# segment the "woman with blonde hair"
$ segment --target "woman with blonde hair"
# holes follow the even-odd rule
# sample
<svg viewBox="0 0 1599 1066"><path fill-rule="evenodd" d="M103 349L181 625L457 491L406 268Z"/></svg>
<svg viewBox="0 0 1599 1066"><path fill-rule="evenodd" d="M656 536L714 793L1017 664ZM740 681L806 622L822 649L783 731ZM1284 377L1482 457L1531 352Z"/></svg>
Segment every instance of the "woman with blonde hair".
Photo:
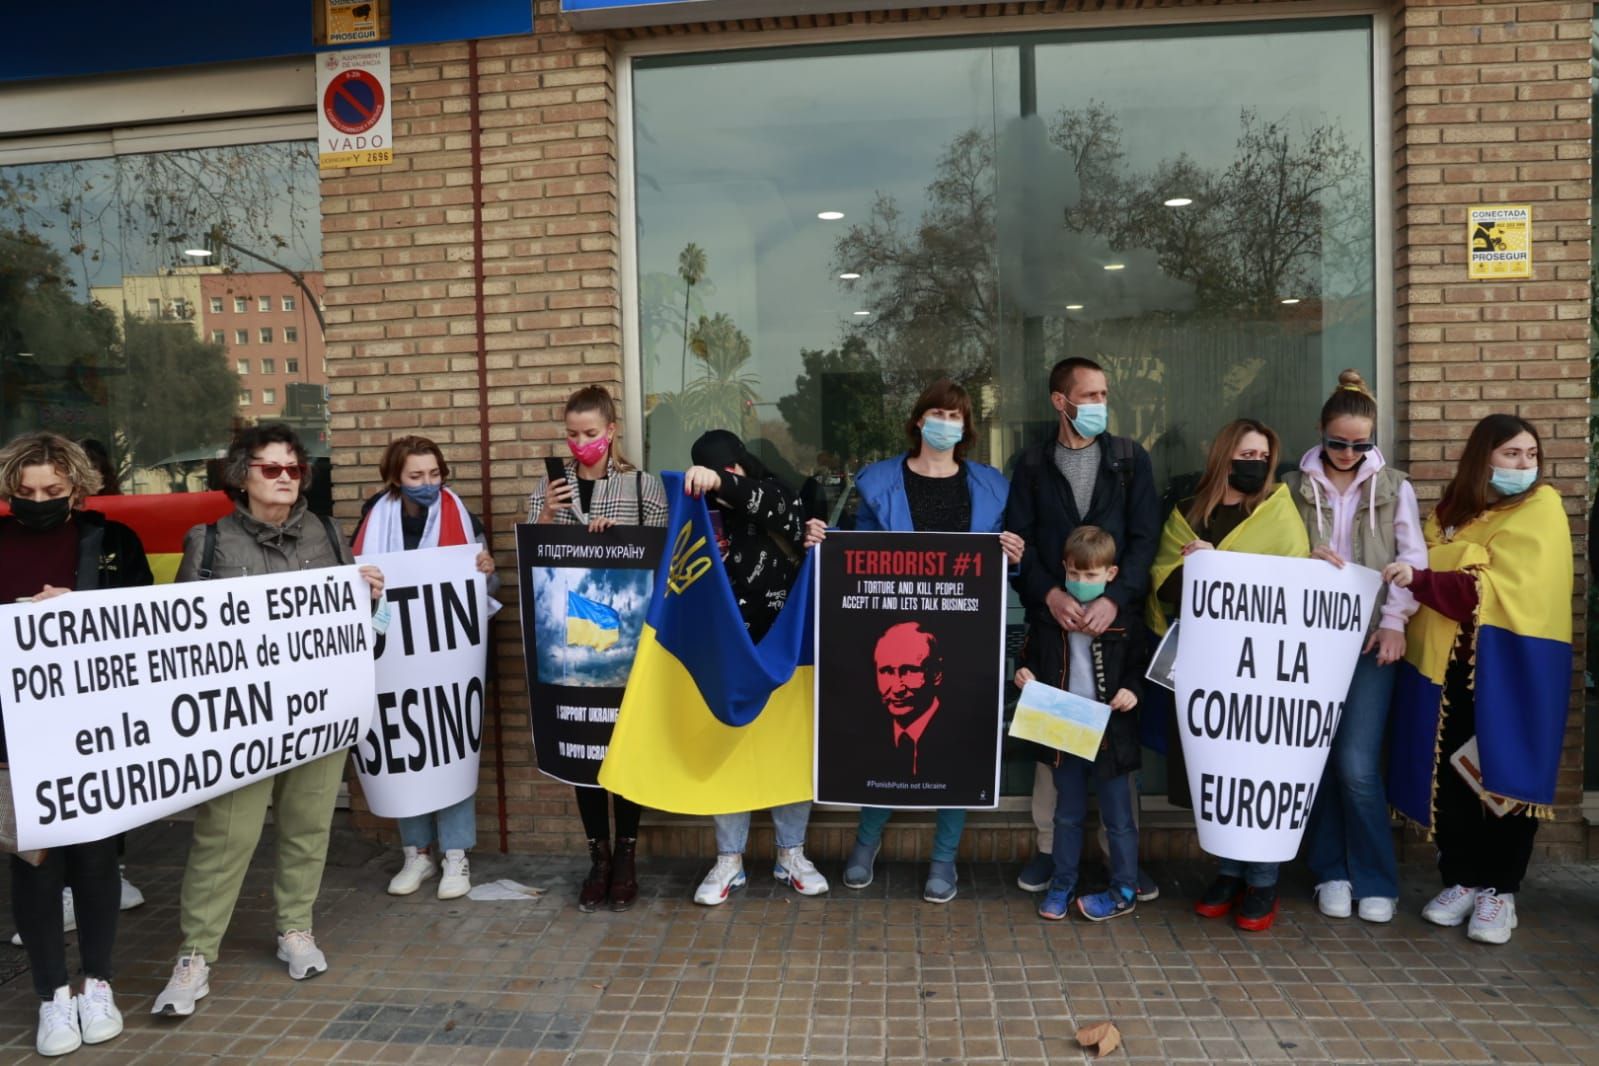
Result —
<svg viewBox="0 0 1599 1066"><path fill-rule="evenodd" d="M529 521L541 524L585 525L591 532L602 532L619 523L664 527L668 513L664 488L658 477L636 469L622 454L619 446L616 403L603 386L588 386L575 391L566 402L564 413L567 446L572 456L564 460L564 477L553 481L541 477L529 500ZM636 848L641 809L638 804L597 786L576 786L576 801L588 841L592 865L580 889L579 910L590 913L607 901L614 911L628 910L637 898ZM611 808L615 817L615 848L612 852Z"/></svg>
<svg viewBox="0 0 1599 1066"><path fill-rule="evenodd" d="M11 855L11 906L40 1002L36 1049L43 1056L59 1055L118 1036L124 1025L109 985L122 891L116 836L101 840L47 850L37 866ZM141 541L132 529L83 508L85 499L100 490L102 477L80 445L52 432L21 435L0 451L0 494L12 512L0 520L0 602L38 602L79 590L148 586L154 582ZM72 994L64 938L63 889L71 889L83 975L82 993ZM9 764L3 730L0 726L0 766Z"/></svg>
<svg viewBox="0 0 1599 1066"><path fill-rule="evenodd" d="M1163 635L1180 610L1183 560L1201 550L1218 550L1304 558L1311 551L1305 527L1286 487L1275 480L1275 469L1282 453L1277 433L1261 422L1245 418L1229 423L1220 430L1209 449L1205 471L1193 497L1179 503L1167 519L1151 576L1152 591L1147 613L1156 635ZM1246 862L1223 857L1217 875L1194 908L1202 917L1223 917L1237 909L1235 921L1240 929L1255 931L1269 930L1277 914L1278 863ZM1168 746L1169 774L1173 782L1187 783L1180 742L1174 736Z"/></svg>

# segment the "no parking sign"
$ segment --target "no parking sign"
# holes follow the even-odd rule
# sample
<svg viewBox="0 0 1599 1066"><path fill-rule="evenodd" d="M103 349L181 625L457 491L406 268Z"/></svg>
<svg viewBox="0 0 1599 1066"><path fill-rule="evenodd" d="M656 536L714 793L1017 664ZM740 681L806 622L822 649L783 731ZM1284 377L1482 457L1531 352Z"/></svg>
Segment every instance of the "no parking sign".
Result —
<svg viewBox="0 0 1599 1066"><path fill-rule="evenodd" d="M319 162L322 167L355 167L390 164L393 160L390 97L390 56L388 48L324 52L317 58L318 96Z"/></svg>

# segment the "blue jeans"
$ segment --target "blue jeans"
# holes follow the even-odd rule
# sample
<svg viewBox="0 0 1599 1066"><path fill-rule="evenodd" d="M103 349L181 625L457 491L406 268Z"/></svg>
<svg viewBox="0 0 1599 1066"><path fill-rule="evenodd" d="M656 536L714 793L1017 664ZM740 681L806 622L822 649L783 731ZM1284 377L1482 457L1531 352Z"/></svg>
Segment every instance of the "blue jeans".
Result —
<svg viewBox="0 0 1599 1066"><path fill-rule="evenodd" d="M1096 780L1096 765L1084 759L1064 754L1052 771L1057 794L1054 821L1054 874L1052 887L1057 890L1075 891L1082 849L1090 781ZM1138 853L1137 832L1133 812L1131 778L1130 774L1096 781L1101 820L1106 830L1111 883L1113 887L1137 888Z"/></svg>
<svg viewBox="0 0 1599 1066"><path fill-rule="evenodd" d="M812 803L808 800L771 808L776 847L780 849L803 846ZM742 855L746 846L751 819L751 812L714 815L718 853L724 855Z"/></svg>
<svg viewBox="0 0 1599 1066"><path fill-rule="evenodd" d="M1223 876L1242 878L1248 886L1254 888L1274 887L1278 881L1280 862L1251 862L1222 858L1219 862L1218 873Z"/></svg>
<svg viewBox="0 0 1599 1066"><path fill-rule="evenodd" d="M402 845L419 849L427 849L436 838L442 851L459 850L471 850L476 844L475 795L433 813L397 819Z"/></svg>
<svg viewBox="0 0 1599 1066"><path fill-rule="evenodd" d="M1381 897L1393 899L1399 896L1398 875L1381 756L1398 665L1377 666L1375 653L1360 656L1306 832L1305 857L1316 882L1350 881L1355 898Z"/></svg>
<svg viewBox="0 0 1599 1066"><path fill-rule="evenodd" d="M936 814L935 829L931 857L933 861L944 861L951 862L955 860L967 813L965 809L939 809ZM885 826L893 812L892 808L863 807L860 812L857 831L857 842L867 845L879 844Z"/></svg>

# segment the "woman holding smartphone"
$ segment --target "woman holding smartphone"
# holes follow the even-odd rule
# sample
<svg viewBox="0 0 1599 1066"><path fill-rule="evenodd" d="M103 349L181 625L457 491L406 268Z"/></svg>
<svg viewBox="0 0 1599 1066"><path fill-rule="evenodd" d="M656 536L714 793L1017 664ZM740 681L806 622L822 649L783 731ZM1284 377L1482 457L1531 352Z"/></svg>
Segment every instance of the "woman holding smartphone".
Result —
<svg viewBox="0 0 1599 1066"><path fill-rule="evenodd" d="M616 403L604 386L588 386L574 392L566 402L564 413L569 460L547 459L547 474L536 486L529 500L529 521L540 524L584 525L594 534L620 524L665 526L668 508L661 480L634 467L622 454L617 443ZM637 804L599 787L577 786L576 801L588 840L592 866L580 889L579 910L590 913L607 901L613 911L626 911L637 898L635 853L641 809ZM611 814L614 808L615 846L613 854Z"/></svg>

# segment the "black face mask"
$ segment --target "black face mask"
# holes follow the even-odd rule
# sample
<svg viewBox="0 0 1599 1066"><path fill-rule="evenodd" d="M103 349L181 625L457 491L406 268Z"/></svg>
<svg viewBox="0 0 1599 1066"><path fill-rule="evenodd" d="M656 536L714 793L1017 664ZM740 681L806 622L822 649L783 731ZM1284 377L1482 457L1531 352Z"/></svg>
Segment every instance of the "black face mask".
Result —
<svg viewBox="0 0 1599 1066"><path fill-rule="evenodd" d="M1254 460L1234 459L1231 464L1228 482L1231 487L1247 495L1252 495L1260 491L1265 484L1269 469L1268 460Z"/></svg>
<svg viewBox="0 0 1599 1066"><path fill-rule="evenodd" d="M59 527L71 516L71 497L61 497L43 502L14 498L10 502L12 513L23 526L34 531L48 531Z"/></svg>

